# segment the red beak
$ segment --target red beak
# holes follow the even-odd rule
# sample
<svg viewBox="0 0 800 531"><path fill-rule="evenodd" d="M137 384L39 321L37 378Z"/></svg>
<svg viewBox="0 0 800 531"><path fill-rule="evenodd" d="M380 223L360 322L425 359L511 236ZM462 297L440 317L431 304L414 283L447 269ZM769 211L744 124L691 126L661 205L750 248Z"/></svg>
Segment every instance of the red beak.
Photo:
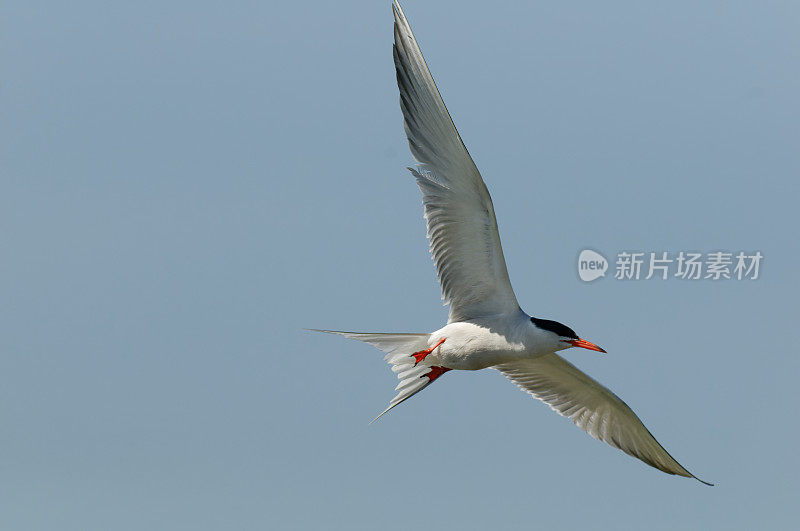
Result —
<svg viewBox="0 0 800 531"><path fill-rule="evenodd" d="M593 343L582 339L577 339L573 340L563 340L575 347L579 347L603 353L606 353L606 351Z"/></svg>

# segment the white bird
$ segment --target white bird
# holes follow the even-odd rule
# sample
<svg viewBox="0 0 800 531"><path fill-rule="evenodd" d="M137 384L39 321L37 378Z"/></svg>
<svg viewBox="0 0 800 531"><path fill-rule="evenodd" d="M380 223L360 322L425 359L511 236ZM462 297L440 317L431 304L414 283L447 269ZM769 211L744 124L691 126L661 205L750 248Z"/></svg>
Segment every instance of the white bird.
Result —
<svg viewBox="0 0 800 531"><path fill-rule="evenodd" d="M478 370L491 367L500 371L510 380L594 437L666 473L699 479L678 463L655 439L628 405L608 389L555 353L575 346L605 353L600 347L579 337L572 329L558 322L529 316L519 306L509 280L491 197L446 108L400 5L394 1L394 60L406 133L411 153L419 164L410 170L421 190L430 248L442 290L442 298L449 307L449 320L445 327L431 333L362 333L320 330L367 342L386 353L385 359L399 378L398 393L378 417L422 390L449 370Z"/></svg>

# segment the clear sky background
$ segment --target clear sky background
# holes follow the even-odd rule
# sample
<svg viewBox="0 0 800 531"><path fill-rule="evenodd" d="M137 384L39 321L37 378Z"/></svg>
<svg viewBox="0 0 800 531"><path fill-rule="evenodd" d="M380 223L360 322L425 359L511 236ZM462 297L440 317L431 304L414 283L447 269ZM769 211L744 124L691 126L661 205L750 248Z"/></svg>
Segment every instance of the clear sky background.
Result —
<svg viewBox="0 0 800 531"><path fill-rule="evenodd" d="M450 374L370 427L368 423L391 399L396 381L379 352L366 345L300 330L309 327L370 331L432 331L447 320L426 243L418 190L404 166L413 163L404 138L391 55L391 2L36 2L4 1L0 19L0 528L33 530L390 529L789 529L796 525L798 481L798 233L800 106L800 8L795 2L404 2L404 7L448 106L493 196L512 282L526 312L563 322L610 353L570 350L566 357L621 395L681 464L717 486L665 475L589 437L492 371ZM761 251L764 257L759 281L579 281L574 260L585 246L612 255L621 250Z"/></svg>

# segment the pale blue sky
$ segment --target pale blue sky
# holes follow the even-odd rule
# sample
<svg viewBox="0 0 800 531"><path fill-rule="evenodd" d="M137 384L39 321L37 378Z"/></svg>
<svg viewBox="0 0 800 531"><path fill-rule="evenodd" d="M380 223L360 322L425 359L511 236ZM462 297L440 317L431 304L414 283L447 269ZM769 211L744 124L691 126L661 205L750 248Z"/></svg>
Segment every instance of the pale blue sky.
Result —
<svg viewBox="0 0 800 531"><path fill-rule="evenodd" d="M405 167L413 162L406 148L391 57L392 19L389 0L365 2L4 2L0 10L0 272L0 528L33 530L390 529L788 529L796 525L798 410L798 150L800 115L800 7L794 2L406 2L405 9L453 117L493 196L512 282L526 312L565 323L610 353L571 350L566 357L620 394L682 464L717 487L663 474L592 439L491 371L450 374L370 427L368 423L391 399L396 381L377 350L347 340L304 332L302 327L374 331L430 331L447 319L427 249L418 191ZM760 250L765 257L757 282L579 281L573 262L584 246L599 250Z"/></svg>

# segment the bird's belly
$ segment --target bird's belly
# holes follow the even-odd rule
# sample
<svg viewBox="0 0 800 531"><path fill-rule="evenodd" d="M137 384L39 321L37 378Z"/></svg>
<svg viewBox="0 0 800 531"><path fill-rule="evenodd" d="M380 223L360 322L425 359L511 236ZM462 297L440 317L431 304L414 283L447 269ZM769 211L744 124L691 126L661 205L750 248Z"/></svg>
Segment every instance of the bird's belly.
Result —
<svg viewBox="0 0 800 531"><path fill-rule="evenodd" d="M433 334L430 340L433 344L442 338L446 339L433 353L432 359L428 360L432 365L441 365L450 369L465 370L479 370L499 364L518 360L530 356L522 344L510 341L506 335L490 333L485 329L469 326L463 323L457 323L462 326L449 325Z"/></svg>
<svg viewBox="0 0 800 531"><path fill-rule="evenodd" d="M448 368L460 370L479 370L499 364L517 360L521 358L519 354L514 352L500 351L492 351L482 350L484 351L462 352L451 351L440 355L440 364Z"/></svg>

